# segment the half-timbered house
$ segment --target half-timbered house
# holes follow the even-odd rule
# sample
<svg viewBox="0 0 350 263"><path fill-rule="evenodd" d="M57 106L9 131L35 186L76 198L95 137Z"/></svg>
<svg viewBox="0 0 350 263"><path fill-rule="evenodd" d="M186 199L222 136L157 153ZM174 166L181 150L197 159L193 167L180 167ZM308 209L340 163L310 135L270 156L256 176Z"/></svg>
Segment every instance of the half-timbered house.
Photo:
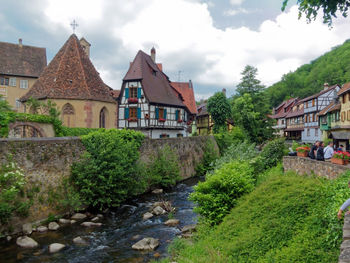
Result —
<svg viewBox="0 0 350 263"><path fill-rule="evenodd" d="M155 50L153 47L151 51L151 56L140 50L131 64L123 80L120 94L118 99L119 103L118 114L118 127L139 130L150 138L179 137L183 137L188 135L187 128L187 123L190 113L184 102L183 96L172 86L167 75L162 70L161 65L157 65L155 61Z"/></svg>

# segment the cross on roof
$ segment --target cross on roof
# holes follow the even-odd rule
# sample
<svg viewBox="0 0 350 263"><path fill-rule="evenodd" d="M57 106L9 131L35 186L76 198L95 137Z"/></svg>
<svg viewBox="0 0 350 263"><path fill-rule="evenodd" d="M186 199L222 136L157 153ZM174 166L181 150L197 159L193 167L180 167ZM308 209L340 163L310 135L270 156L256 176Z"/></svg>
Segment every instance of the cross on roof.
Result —
<svg viewBox="0 0 350 263"><path fill-rule="evenodd" d="M75 20L75 18L71 24L70 24L73 30L73 33L75 33L76 26L77 28L78 26L78 25Z"/></svg>

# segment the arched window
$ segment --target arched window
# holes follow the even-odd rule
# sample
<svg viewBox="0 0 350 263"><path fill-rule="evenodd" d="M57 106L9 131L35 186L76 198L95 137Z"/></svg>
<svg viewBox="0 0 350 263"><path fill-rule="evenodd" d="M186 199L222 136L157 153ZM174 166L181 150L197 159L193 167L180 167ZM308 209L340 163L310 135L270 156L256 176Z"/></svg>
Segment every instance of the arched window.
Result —
<svg viewBox="0 0 350 263"><path fill-rule="evenodd" d="M107 128L106 126L108 114L108 112L106 108L107 107L103 107L100 112L99 119L99 128Z"/></svg>
<svg viewBox="0 0 350 263"><path fill-rule="evenodd" d="M75 112L74 107L69 103L67 103L63 106L62 111L62 117L63 125L69 127L74 127L75 123Z"/></svg>

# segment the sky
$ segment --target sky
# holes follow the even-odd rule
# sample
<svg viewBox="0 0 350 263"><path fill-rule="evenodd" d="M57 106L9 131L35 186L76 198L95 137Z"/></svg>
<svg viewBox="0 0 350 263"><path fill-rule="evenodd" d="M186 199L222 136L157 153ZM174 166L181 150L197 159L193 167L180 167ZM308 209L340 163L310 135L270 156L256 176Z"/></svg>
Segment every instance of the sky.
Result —
<svg viewBox="0 0 350 263"><path fill-rule="evenodd" d="M172 81L185 81L192 80L197 100L209 97L216 92L226 88L228 95L232 95L241 78L241 73L247 64L258 68L258 77L264 85L268 86L280 80L283 75L314 59L350 38L350 18L337 18L332 29L322 23L321 17L312 23L307 23L305 17L298 19L296 0L290 0L286 12L281 12L282 0L126 0L0 0L0 41L14 43L18 43L19 38L23 38L23 44L47 48L48 63L50 61L73 32L71 22L75 19L78 24L75 33L79 38L83 37L91 43L90 55L92 61L105 83L115 89L120 89L122 80L128 69L129 65L140 49L149 54L152 47L156 47L156 61L163 64L163 70Z"/></svg>

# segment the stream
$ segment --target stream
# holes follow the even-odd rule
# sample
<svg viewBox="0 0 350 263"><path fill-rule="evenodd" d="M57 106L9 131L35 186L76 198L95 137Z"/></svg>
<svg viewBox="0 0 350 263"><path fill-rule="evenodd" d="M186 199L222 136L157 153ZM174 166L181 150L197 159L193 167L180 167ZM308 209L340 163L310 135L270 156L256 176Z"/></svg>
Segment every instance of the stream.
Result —
<svg viewBox="0 0 350 263"><path fill-rule="evenodd" d="M193 211L194 204L188 200L188 196L193 190L193 186L198 183L198 178L193 178L182 182L170 190L162 194L145 194L130 201L122 206L118 209L110 212L100 221L103 225L99 227L85 227L80 225L81 222L71 225L63 225L56 231L49 231L44 233L34 232L29 236L39 243L39 247L34 249L24 249L17 246L15 237L9 242L4 240L0 241L0 262L8 263L17 262L29 262L33 263L46 262L67 262L71 263L96 262L112 262L129 263L148 262L155 259L155 254L159 253L161 259L167 256L167 248L169 244L176 236L181 234L180 230L183 226L196 223L196 215ZM174 218L179 219L180 223L177 227L171 227L165 226L164 223L168 219L168 215L155 216L147 220L142 219L143 214L149 211L153 203L158 201L170 201L175 209ZM151 237L159 239L160 246L153 251L144 252L133 250L130 246L145 237ZM52 243L61 243L66 245L66 249L54 254L50 254L47 247ZM85 246L74 244L72 239L79 236L88 241L89 244Z"/></svg>

